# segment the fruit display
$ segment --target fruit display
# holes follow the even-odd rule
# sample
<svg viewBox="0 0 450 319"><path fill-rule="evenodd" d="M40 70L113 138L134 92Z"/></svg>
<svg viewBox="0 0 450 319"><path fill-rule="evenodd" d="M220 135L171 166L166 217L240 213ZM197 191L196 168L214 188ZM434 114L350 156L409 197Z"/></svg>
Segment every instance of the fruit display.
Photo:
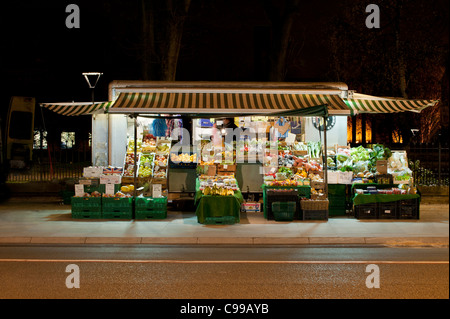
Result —
<svg viewBox="0 0 450 319"><path fill-rule="evenodd" d="M97 191L93 191L95 192L89 193L86 192L82 195L84 196L76 196L76 195L73 197L100 197L103 195L99 192Z"/></svg>
<svg viewBox="0 0 450 319"><path fill-rule="evenodd" d="M119 190L123 193L129 193L134 191L134 185L132 184L128 185L124 185L120 187L122 188Z"/></svg>
<svg viewBox="0 0 450 319"><path fill-rule="evenodd" d="M169 154L170 146L170 142L166 143L162 143L162 142L156 145L156 153L161 154Z"/></svg>
<svg viewBox="0 0 450 319"><path fill-rule="evenodd" d="M105 193L104 192L103 197L108 198L130 198L133 196L130 194L126 194L121 191L116 192L113 196L112 194L107 194Z"/></svg>
<svg viewBox="0 0 450 319"><path fill-rule="evenodd" d="M127 153L125 159L125 166L123 176L128 177L133 177L134 175L134 168L135 162L134 157L134 153ZM137 154L136 164L140 163L139 162L140 153Z"/></svg>
<svg viewBox="0 0 450 319"><path fill-rule="evenodd" d="M140 162L139 166L138 177L140 177L147 178L152 176L153 167L153 163L155 155L153 154L147 154L143 153L140 157Z"/></svg>
<svg viewBox="0 0 450 319"><path fill-rule="evenodd" d="M168 168L164 167L155 166L154 169L153 173L153 177L159 179L166 179L167 177L167 169Z"/></svg>
<svg viewBox="0 0 450 319"><path fill-rule="evenodd" d="M202 190L202 194L204 195L221 196L230 196L234 195L234 189L233 191L230 187L220 186L214 185L213 187L207 186Z"/></svg>
<svg viewBox="0 0 450 319"><path fill-rule="evenodd" d="M168 158L166 155L156 155L154 159L154 165L157 166L161 167L165 167L167 166Z"/></svg>
<svg viewBox="0 0 450 319"><path fill-rule="evenodd" d="M156 150L156 137L151 134L147 133L143 135L142 142L142 152L155 152Z"/></svg>
<svg viewBox="0 0 450 319"><path fill-rule="evenodd" d="M197 154L193 153L195 154L182 153L182 154L171 153L170 156L170 160L174 163L196 163L197 161Z"/></svg>
<svg viewBox="0 0 450 319"><path fill-rule="evenodd" d="M207 176L200 176L199 179L200 185L199 189L202 193L204 195L223 196L227 196L234 195L235 191L239 190L236 180L234 176L213 176L215 177Z"/></svg>
<svg viewBox="0 0 450 319"><path fill-rule="evenodd" d="M127 148L127 152L134 152L134 141L133 139L129 139ZM142 142L141 140L137 140L137 144L136 142L137 148L137 152L141 152L142 148Z"/></svg>

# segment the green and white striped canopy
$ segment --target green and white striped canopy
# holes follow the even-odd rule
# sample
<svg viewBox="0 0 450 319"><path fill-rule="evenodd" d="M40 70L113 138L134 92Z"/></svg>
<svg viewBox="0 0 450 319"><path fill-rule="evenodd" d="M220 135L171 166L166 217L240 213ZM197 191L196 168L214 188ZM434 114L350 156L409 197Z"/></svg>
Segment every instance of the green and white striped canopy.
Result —
<svg viewBox="0 0 450 319"><path fill-rule="evenodd" d="M419 100L413 99L391 98L387 98L372 96L361 94L354 94L353 98L345 99L344 100L348 107L352 110L354 114L359 113L395 113L408 111L415 112L419 113L426 108L434 105L440 101L433 100Z"/></svg>
<svg viewBox="0 0 450 319"><path fill-rule="evenodd" d="M99 103L85 102L78 103L72 102L74 103L40 103L41 107L44 107L57 113L62 115L71 116L88 115L92 114L106 111L110 106L111 102L97 102Z"/></svg>
<svg viewBox="0 0 450 319"><path fill-rule="evenodd" d="M189 114L263 114L286 112L301 113L317 106L326 106L329 111L345 112L350 113L349 107L344 102L338 94L314 94L251 92L162 92L120 93L118 97L108 110L109 113L138 113Z"/></svg>

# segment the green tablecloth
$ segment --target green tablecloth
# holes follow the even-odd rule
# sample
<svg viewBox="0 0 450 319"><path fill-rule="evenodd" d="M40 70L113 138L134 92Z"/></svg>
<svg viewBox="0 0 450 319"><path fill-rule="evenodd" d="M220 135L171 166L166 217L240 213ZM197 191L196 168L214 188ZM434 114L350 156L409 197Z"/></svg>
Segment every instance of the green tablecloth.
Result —
<svg viewBox="0 0 450 319"><path fill-rule="evenodd" d="M242 194L240 190L235 191L233 196L225 196L203 195L201 190L199 189L200 183L197 178L196 185L196 192L195 197L196 213L198 222L204 224L206 217L214 217L235 216L235 222L239 223L240 219L240 215L241 205L244 202Z"/></svg>
<svg viewBox="0 0 450 319"><path fill-rule="evenodd" d="M356 194L353 198L353 204L356 205L368 204L380 202L393 202L403 200L419 198L420 200L420 195L418 194L406 194L402 195L386 194Z"/></svg>

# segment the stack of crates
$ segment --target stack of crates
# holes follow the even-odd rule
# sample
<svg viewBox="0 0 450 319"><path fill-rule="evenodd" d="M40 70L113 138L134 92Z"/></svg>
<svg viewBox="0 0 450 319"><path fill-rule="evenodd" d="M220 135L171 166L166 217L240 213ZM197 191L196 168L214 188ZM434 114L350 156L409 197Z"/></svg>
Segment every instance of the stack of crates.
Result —
<svg viewBox="0 0 450 319"><path fill-rule="evenodd" d="M77 219L100 219L102 216L102 197L71 197L71 208L72 218Z"/></svg>
<svg viewBox="0 0 450 319"><path fill-rule="evenodd" d="M397 202L398 206L397 207L397 218L400 219L419 219L420 213L420 198L412 198L414 199L401 200Z"/></svg>
<svg viewBox="0 0 450 319"><path fill-rule="evenodd" d="M292 219L300 219L300 209L298 191L297 189L284 189L282 190L267 190L267 194L264 208L266 212L265 215L268 220L275 220L273 208L273 204L276 203L291 202L295 203L295 211ZM281 208L277 203L275 208ZM293 205L291 204L285 204L288 205Z"/></svg>
<svg viewBox="0 0 450 319"><path fill-rule="evenodd" d="M163 219L167 218L167 197L154 198L150 197L137 197L135 200L135 219Z"/></svg>
<svg viewBox="0 0 450 319"><path fill-rule="evenodd" d="M331 216L346 215L346 206L347 188L345 184L329 184L328 187L329 212L329 215Z"/></svg>
<svg viewBox="0 0 450 319"><path fill-rule="evenodd" d="M102 218L107 219L133 219L133 197L102 197Z"/></svg>

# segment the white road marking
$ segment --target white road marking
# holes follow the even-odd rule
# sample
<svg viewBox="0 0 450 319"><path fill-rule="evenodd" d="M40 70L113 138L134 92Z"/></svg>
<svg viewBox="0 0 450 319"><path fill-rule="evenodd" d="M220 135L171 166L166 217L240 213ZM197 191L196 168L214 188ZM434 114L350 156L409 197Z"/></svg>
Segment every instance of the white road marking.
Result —
<svg viewBox="0 0 450 319"><path fill-rule="evenodd" d="M343 261L321 261L317 260L293 261L282 261L260 260L135 260L93 259L0 259L0 262L26 262L71 263L142 263L155 264L162 263L185 264L449 264L449 261L395 261L375 260L357 261L353 260Z"/></svg>

